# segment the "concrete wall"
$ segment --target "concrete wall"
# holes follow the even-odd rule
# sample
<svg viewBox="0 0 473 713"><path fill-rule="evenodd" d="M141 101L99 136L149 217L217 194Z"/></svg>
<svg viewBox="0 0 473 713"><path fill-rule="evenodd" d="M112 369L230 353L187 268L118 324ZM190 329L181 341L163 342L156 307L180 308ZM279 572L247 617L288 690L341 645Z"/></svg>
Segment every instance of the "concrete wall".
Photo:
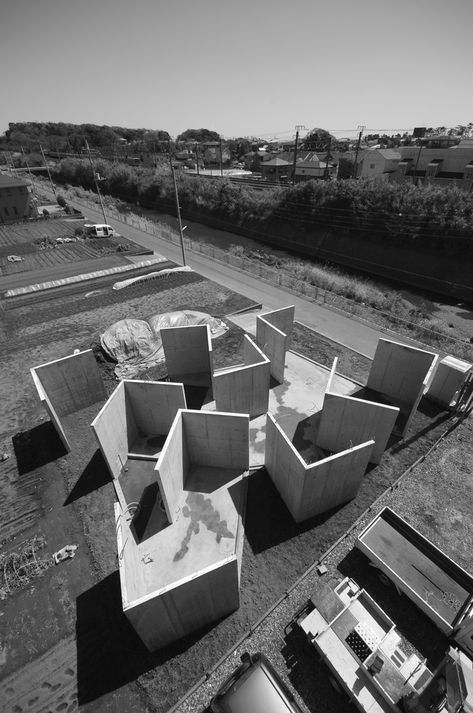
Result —
<svg viewBox="0 0 473 713"><path fill-rule="evenodd" d="M332 393L326 393L318 427L316 443L321 448L338 453L356 444L362 443L370 439L375 441L370 458L371 462L379 463L387 445L399 412L399 408Z"/></svg>
<svg viewBox="0 0 473 713"><path fill-rule="evenodd" d="M246 334L244 340L244 366L220 370L213 373L213 392L217 411L249 414L250 418L263 414L268 410L270 379L270 363L268 359Z"/></svg>
<svg viewBox="0 0 473 713"><path fill-rule="evenodd" d="M244 470L249 469L249 419L247 415L228 413L186 410L181 412L183 424L183 438L187 444L189 459L191 464L225 468L238 468Z"/></svg>
<svg viewBox="0 0 473 713"><path fill-rule="evenodd" d="M67 452L71 452L71 447L61 422L41 384L41 383L34 369L31 369L31 373L40 399L43 406L47 412L54 427Z"/></svg>
<svg viewBox="0 0 473 713"><path fill-rule="evenodd" d="M278 425L272 415L268 413L266 427L266 439L265 466L272 480L296 522L300 522L344 503L356 496L371 455L375 440L370 440L354 447L310 465L305 464L303 460Z"/></svg>
<svg viewBox="0 0 473 713"><path fill-rule="evenodd" d="M380 338L377 347L368 378L367 387L377 391L401 402L410 408L415 402L423 385L425 379L437 355L426 351Z"/></svg>
<svg viewBox="0 0 473 713"><path fill-rule="evenodd" d="M272 325L260 316L257 316L256 323L256 342L271 362L270 373L279 383L284 383L285 356L287 349L287 337L285 333Z"/></svg>
<svg viewBox="0 0 473 713"><path fill-rule="evenodd" d="M91 427L96 437L101 450L113 478L118 478L122 469L128 459L129 445L138 437L138 430L131 406L126 397L125 382L122 381L116 388L92 423Z"/></svg>
<svg viewBox="0 0 473 713"><path fill-rule="evenodd" d="M212 348L210 330L208 325L199 325L170 328L162 328L160 331L165 358L169 376L173 381L183 381L189 385L194 381L193 376L199 376L198 383L203 379L210 385L212 370Z"/></svg>
<svg viewBox="0 0 473 713"><path fill-rule="evenodd" d="M293 327L295 312L295 306L289 306L261 314L260 317L284 333L287 337L286 348L289 349L291 345Z"/></svg>
<svg viewBox="0 0 473 713"><path fill-rule="evenodd" d="M153 652L213 622L237 609L239 605L239 591L237 558L235 557L182 583L177 583L174 587L135 603L129 603L124 608L125 614L148 649Z"/></svg>
<svg viewBox="0 0 473 713"><path fill-rule="evenodd" d="M175 417L175 418L157 462L155 470L167 516L171 524L175 519L181 494L184 487L185 478L189 465L189 460L187 444L183 433L182 410Z"/></svg>
<svg viewBox="0 0 473 713"><path fill-rule="evenodd" d="M125 386L126 398L129 400L138 430L144 434L168 434L178 410L186 408L186 399L183 385L165 382L154 382L134 380L125 380Z"/></svg>
<svg viewBox="0 0 473 713"><path fill-rule="evenodd" d="M33 368L54 410L59 417L75 412L106 398L105 388L96 362L91 349Z"/></svg>

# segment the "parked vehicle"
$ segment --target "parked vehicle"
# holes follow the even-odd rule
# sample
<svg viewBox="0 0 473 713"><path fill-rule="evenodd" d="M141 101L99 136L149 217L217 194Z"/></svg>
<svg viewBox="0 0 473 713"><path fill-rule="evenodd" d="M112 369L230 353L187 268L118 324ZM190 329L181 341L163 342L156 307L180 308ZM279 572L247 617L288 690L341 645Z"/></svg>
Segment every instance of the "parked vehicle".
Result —
<svg viewBox="0 0 473 713"><path fill-rule="evenodd" d="M214 713L302 713L301 709L295 700L292 694L275 670L268 659L262 653L250 654L246 652L241 656L241 664L222 685L210 703L210 710Z"/></svg>
<svg viewBox="0 0 473 713"><path fill-rule="evenodd" d="M87 236L94 237L117 237L118 233L110 225L104 224L84 224L84 229Z"/></svg>
<svg viewBox="0 0 473 713"><path fill-rule="evenodd" d="M431 672L410 642L366 591L349 578L345 579L333 589L328 586L311 599L313 609L299 618L297 622L330 671L330 679L335 689L346 693L362 713L398 713L401 709L408 713L473 713L473 661L464 653L451 647L439 666Z"/></svg>
<svg viewBox="0 0 473 713"><path fill-rule="evenodd" d="M379 571L381 580L387 583L392 582L398 591L402 592L417 605L426 616L432 620L439 630L447 636L473 659L473 577L390 508L386 506L362 532L357 540L356 545Z"/></svg>

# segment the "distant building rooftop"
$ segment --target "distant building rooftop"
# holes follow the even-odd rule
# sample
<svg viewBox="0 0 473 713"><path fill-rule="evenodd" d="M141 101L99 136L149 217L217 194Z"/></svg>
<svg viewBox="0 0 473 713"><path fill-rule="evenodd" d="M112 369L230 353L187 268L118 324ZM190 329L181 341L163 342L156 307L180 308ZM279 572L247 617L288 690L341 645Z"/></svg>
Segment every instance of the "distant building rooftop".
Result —
<svg viewBox="0 0 473 713"><path fill-rule="evenodd" d="M28 186L28 182L20 178L12 177L9 175L0 173L0 188L19 187Z"/></svg>

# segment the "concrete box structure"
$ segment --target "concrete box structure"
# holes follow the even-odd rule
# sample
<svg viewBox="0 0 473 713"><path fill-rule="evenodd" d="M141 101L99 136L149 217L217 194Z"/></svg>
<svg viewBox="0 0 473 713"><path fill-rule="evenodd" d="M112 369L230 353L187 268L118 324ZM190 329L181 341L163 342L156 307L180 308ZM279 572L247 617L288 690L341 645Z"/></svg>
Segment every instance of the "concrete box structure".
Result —
<svg viewBox="0 0 473 713"><path fill-rule="evenodd" d="M95 359L91 350L86 350L30 369L31 374L41 401L48 413L66 449L70 452L70 445L59 417L76 412L106 398L105 388Z"/></svg>
<svg viewBox="0 0 473 713"><path fill-rule="evenodd" d="M154 468L178 410L187 407L183 384L131 380L125 380L120 382L92 423L91 426L113 479L118 498L124 511L132 503L138 503L145 487L155 481ZM135 461L151 461L149 464Z"/></svg>
<svg viewBox="0 0 473 713"><path fill-rule="evenodd" d="M380 338L377 347L368 378L367 387L384 395L391 399L400 406L401 413L405 418L402 434L406 433L417 408L421 398L428 389L436 368L439 357L437 354L429 352L413 347Z"/></svg>
<svg viewBox="0 0 473 713"><path fill-rule="evenodd" d="M210 330L208 325L189 326L166 328L161 328L160 333L169 376L172 381L181 382L187 385L210 386L212 379L212 347Z"/></svg>
<svg viewBox="0 0 473 713"><path fill-rule="evenodd" d="M271 414L268 413L266 427L265 467L295 521L300 522L340 505L355 497L357 493L370 458L374 443L372 439L311 464L307 464Z"/></svg>
<svg viewBox="0 0 473 713"><path fill-rule="evenodd" d="M157 463L155 471L167 517L157 502L150 515L145 539L138 539L119 502L115 506L120 578L124 613L148 649L154 651L224 616L238 607L243 538L243 521L249 460L249 417L241 414L179 410Z"/></svg>
<svg viewBox="0 0 473 713"><path fill-rule="evenodd" d="M271 376L282 384L284 380L284 374L286 351L290 348L293 326L295 309L293 305L283 308L262 314L257 316L256 321L256 343L270 360L271 364Z"/></svg>
<svg viewBox="0 0 473 713"><path fill-rule="evenodd" d="M270 361L265 355L248 336L244 335L243 349L244 365L218 370L213 373L213 393L217 411L249 414L250 418L266 413L268 409L270 381Z"/></svg>
<svg viewBox="0 0 473 713"><path fill-rule="evenodd" d="M464 383L468 375L472 371L473 367L470 363L463 361L452 356L447 356L440 361L430 384L427 394L428 397L443 406L448 408L454 404L456 395Z"/></svg>

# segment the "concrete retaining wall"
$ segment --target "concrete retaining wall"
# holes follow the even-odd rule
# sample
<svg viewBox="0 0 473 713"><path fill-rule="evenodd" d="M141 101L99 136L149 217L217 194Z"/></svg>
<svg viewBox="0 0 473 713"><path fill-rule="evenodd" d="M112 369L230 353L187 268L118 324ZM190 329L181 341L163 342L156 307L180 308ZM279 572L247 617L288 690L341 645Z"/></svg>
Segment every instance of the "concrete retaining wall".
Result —
<svg viewBox="0 0 473 713"><path fill-rule="evenodd" d="M240 414L188 410L181 411L183 424L183 438L186 442L190 464L203 465L220 468L238 468L244 470L249 469L249 420L248 416ZM226 418L221 418L223 414Z"/></svg>

